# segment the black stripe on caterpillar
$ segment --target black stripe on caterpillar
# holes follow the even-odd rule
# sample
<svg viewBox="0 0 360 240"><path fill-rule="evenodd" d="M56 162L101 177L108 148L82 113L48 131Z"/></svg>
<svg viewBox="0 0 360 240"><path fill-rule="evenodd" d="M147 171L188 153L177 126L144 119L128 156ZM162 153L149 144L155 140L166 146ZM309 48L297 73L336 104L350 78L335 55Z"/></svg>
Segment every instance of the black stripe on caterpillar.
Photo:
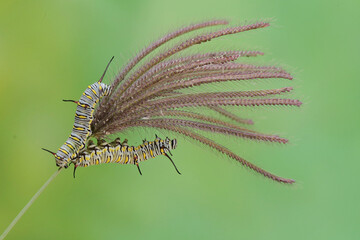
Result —
<svg viewBox="0 0 360 240"><path fill-rule="evenodd" d="M87 167L93 165L98 165L104 163L108 163L131 164L136 165L138 169L140 174L142 174L139 165L139 163L148 159L153 158L159 155L163 155L167 157L172 163L178 173L181 174L177 168L175 164L168 154L168 152L171 155L170 149L171 150L175 149L178 141L175 139L170 140L167 136L164 140L156 136L156 139L153 141L148 141L144 140L142 145L136 146L130 146L127 144L127 140L121 142L119 137L112 142L108 143L104 140L99 140L97 146L90 140L87 148L79 152L78 156L71 161L74 165L74 178L75 176L75 171L77 167Z"/></svg>
<svg viewBox="0 0 360 240"><path fill-rule="evenodd" d="M79 101L69 100L62 100L68 102L73 102L77 104L77 107L75 115L75 120L72 131L69 137L64 144L60 147L56 153L52 152L48 150L43 149L51 153L55 156L56 164L59 168L65 167L66 169L72 158L76 157L81 150L84 149L86 142L87 138L91 135L91 123L93 120L93 116L94 110L96 105L103 96L109 96L111 89L111 87L103 83L101 83L109 66L114 57L112 57L99 81L89 86L83 93Z"/></svg>

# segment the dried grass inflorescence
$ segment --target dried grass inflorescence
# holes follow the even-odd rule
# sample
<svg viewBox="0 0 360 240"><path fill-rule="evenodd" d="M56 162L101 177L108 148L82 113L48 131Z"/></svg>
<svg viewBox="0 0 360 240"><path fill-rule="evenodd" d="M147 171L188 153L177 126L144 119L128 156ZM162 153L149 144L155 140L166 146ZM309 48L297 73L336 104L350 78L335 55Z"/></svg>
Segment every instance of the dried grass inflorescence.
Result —
<svg viewBox="0 0 360 240"><path fill-rule="evenodd" d="M244 165L265 176L278 182L293 183L295 180L279 177L266 171L243 159L231 151L212 140L195 132L197 129L210 132L269 142L288 143L287 139L254 131L240 125L253 124L252 120L241 118L227 111L223 106L246 106L275 105L298 106L302 104L299 100L280 98L279 95L292 91L292 87L288 87L277 89L246 91L208 92L197 93L195 89L192 93L186 93L185 89L194 89L198 86L231 81L238 81L275 78L291 80L292 76L282 68L273 66L259 66L235 61L242 57L253 57L264 54L258 51L228 51L176 56L176 55L193 46L219 37L269 26L269 22L260 22L236 27L232 27L193 36L153 55L141 64L138 64L151 53L170 41L190 32L209 27L229 24L223 20L215 20L192 25L180 29L167 35L145 48L126 65L111 84L111 93L103 98L95 112L92 124L92 136L100 139L106 136L129 128L141 126L169 130L196 140L238 161ZM219 113L234 123L221 120L212 116L211 111ZM207 108L206 114L193 111L198 108Z"/></svg>

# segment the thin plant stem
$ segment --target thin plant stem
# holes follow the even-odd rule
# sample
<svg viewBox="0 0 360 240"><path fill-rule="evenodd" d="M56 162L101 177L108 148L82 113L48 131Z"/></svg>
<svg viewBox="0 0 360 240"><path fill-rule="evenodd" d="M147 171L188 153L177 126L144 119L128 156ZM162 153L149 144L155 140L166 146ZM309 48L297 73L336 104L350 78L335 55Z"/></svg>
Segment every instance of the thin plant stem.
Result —
<svg viewBox="0 0 360 240"><path fill-rule="evenodd" d="M51 182L61 171L63 169L61 168L55 172L44 184L35 194L25 206L14 219L6 229L0 237L0 240L3 240L7 235L20 219L24 214L30 207L39 196Z"/></svg>

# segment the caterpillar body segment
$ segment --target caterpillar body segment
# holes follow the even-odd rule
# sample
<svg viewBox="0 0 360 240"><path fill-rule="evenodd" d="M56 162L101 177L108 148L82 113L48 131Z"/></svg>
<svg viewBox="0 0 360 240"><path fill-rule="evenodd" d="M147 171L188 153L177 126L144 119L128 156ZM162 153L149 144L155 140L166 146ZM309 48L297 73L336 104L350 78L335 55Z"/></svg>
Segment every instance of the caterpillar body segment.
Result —
<svg viewBox="0 0 360 240"><path fill-rule="evenodd" d="M94 83L87 88L83 93L79 100L80 101L67 100L63 100L76 103L77 105L75 116L75 120L72 131L69 137L63 145L59 149L54 155L56 160L56 165L59 167L67 167L73 157L74 159L84 147L88 138L92 134L91 128L91 124L93 120L93 116L94 110L96 105L103 96L108 96L111 91L111 87L101 82L110 64L114 57L112 57L99 81Z"/></svg>
<svg viewBox="0 0 360 240"><path fill-rule="evenodd" d="M64 145L61 146L55 155L56 161L57 166L61 167L65 167L70 161L70 159L75 157L85 146L86 140L91 134L91 123L93 119L93 115L94 111L96 105L103 96L109 95L110 91L110 86L100 82L96 82L88 87L84 92L80 99L77 103L77 107L75 115L75 122L73 126L72 132L67 140Z"/></svg>
<svg viewBox="0 0 360 240"><path fill-rule="evenodd" d="M176 148L177 142L176 138L171 140L167 137L163 140L158 137L153 141L148 141L144 140L142 145L136 146L129 146L126 141L121 142L119 138L115 139L112 143L108 143L104 140L99 140L97 146L90 140L87 148L79 152L78 156L74 159L72 161L75 167L74 172L77 167L87 167L92 165L96 165L104 163L109 163L130 164L137 165L140 175L141 173L139 166L139 163L148 159L153 158L159 155L163 155L169 158L178 173L180 174L174 163L168 154L171 150Z"/></svg>

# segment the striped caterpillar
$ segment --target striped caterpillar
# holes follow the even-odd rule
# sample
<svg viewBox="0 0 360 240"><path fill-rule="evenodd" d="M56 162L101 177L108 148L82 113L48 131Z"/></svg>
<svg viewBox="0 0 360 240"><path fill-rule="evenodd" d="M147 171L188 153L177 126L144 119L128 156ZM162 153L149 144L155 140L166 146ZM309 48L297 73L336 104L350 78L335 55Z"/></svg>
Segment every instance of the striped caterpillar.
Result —
<svg viewBox="0 0 360 240"><path fill-rule="evenodd" d="M167 157L172 163L178 173L181 174L177 168L175 164L168 154L169 153L171 155L170 149L171 150L176 148L177 140L173 139L171 140L167 137L163 140L157 136L154 141L149 141L143 140L143 144L136 146L129 146L126 140L121 143L120 138L116 138L113 142L109 143L102 139L98 141L98 145L96 145L90 140L88 143L87 149L80 151L77 157L72 160L72 162L74 165L74 178L77 167L87 167L92 165L96 165L104 163L108 163L131 164L136 165L140 174L142 175L139 165L139 163L148 159L153 158L159 155L163 155Z"/></svg>
<svg viewBox="0 0 360 240"><path fill-rule="evenodd" d="M109 66L114 57L112 57L99 81L89 86L83 93L79 101L69 100L62 100L68 102L73 102L77 104L77 107L75 115L75 120L74 124L73 129L69 137L64 144L60 147L56 153L49 150L43 148L43 150L47 151L54 155L56 162L56 166L61 168L63 167L67 168L70 161L75 157L76 157L81 150L84 149L87 138L92 134L91 125L92 120L93 122L93 116L94 110L96 105L103 96L109 96L111 89L111 87L103 83L101 83Z"/></svg>

